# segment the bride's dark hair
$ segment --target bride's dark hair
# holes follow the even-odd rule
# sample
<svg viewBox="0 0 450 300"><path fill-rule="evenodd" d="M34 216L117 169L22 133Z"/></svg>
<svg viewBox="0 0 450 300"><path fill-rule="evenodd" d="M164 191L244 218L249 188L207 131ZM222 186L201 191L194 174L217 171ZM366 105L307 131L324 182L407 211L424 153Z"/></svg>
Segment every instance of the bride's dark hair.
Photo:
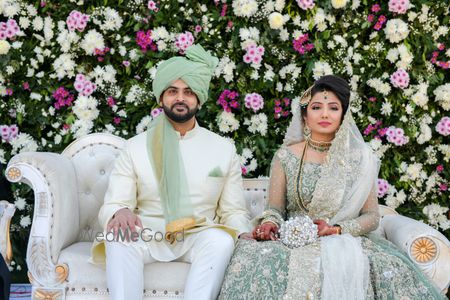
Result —
<svg viewBox="0 0 450 300"><path fill-rule="evenodd" d="M349 85L345 80L340 77L333 75L325 75L320 78L314 82L314 85L311 91L311 98L318 92L322 92L324 90L331 91L337 96L341 103L343 110L343 117L347 110L349 105L350 95L350 89Z"/></svg>

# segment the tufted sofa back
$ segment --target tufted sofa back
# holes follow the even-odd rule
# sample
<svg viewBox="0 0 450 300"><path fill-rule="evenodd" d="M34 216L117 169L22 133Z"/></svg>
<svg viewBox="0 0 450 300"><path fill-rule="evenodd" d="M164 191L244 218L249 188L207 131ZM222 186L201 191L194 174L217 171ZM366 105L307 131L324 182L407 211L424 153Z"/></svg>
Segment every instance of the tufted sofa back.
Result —
<svg viewBox="0 0 450 300"><path fill-rule="evenodd" d="M119 137L110 134L102 133L94 133L76 140L65 149L62 154L70 159L73 163L77 179L77 186L79 206L79 224L80 228L77 241L93 241L97 232L102 231L101 227L98 221L98 212L103 203L110 175L116 158L124 146L125 140Z"/></svg>

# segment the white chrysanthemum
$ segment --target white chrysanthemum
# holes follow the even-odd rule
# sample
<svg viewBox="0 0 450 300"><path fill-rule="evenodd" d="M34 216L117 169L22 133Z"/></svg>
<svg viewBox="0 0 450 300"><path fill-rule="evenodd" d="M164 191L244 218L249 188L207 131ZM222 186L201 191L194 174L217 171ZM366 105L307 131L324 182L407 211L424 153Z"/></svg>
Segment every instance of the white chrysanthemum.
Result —
<svg viewBox="0 0 450 300"><path fill-rule="evenodd" d="M42 17L38 16L33 20L32 24L34 32L35 31L40 31L42 30L44 26L44 22Z"/></svg>
<svg viewBox="0 0 450 300"><path fill-rule="evenodd" d="M357 10L355 9L359 8L360 4L360 0L353 0L352 3L351 9L353 10Z"/></svg>
<svg viewBox="0 0 450 300"><path fill-rule="evenodd" d="M26 205L26 199L21 197L17 197L14 203L15 207L19 210L24 210Z"/></svg>
<svg viewBox="0 0 450 300"><path fill-rule="evenodd" d="M75 120L74 124L71 126L70 130L73 134L75 138L79 138L84 136L90 133L91 132L94 125L95 124L91 121L83 120Z"/></svg>
<svg viewBox="0 0 450 300"><path fill-rule="evenodd" d="M400 62L399 60L396 65L399 69L400 68L407 70L411 68L411 64L413 60L414 56L412 54L404 44L398 46L398 50L400 58Z"/></svg>
<svg viewBox="0 0 450 300"><path fill-rule="evenodd" d="M275 3L275 9L280 12L284 9L285 5L285 0L276 0Z"/></svg>
<svg viewBox="0 0 450 300"><path fill-rule="evenodd" d="M257 1L253 0L234 0L232 4L233 10L235 15L241 17L250 17L254 15L258 10L258 5Z"/></svg>
<svg viewBox="0 0 450 300"><path fill-rule="evenodd" d="M384 83L380 78L372 78L367 81L368 86L373 88L378 92L383 95L386 96L390 93L391 89L390 85L388 83Z"/></svg>
<svg viewBox="0 0 450 300"><path fill-rule="evenodd" d="M265 68L266 68L266 72L264 74L264 80L267 81L273 81L273 79L275 75L275 73L273 71L273 67L267 64L264 64Z"/></svg>
<svg viewBox="0 0 450 300"><path fill-rule="evenodd" d="M54 144L58 145L59 144L60 144L62 140L62 136L60 134L56 134L58 135L55 135L54 140Z"/></svg>
<svg viewBox="0 0 450 300"><path fill-rule="evenodd" d="M20 225L24 228L28 227L31 223L31 219L30 216L26 215L28 216L22 216L20 220Z"/></svg>
<svg viewBox="0 0 450 300"><path fill-rule="evenodd" d="M5 0L7 1L1 1L0 4L0 14L2 14L9 18L12 18L18 14L20 10L20 4L22 4L18 1L11 1Z"/></svg>
<svg viewBox="0 0 450 300"><path fill-rule="evenodd" d="M156 42L157 47L159 51L163 51L167 49L167 44L164 40L160 40Z"/></svg>
<svg viewBox="0 0 450 300"><path fill-rule="evenodd" d="M91 121L95 120L98 116L99 114L99 110L97 109L98 101L94 97L90 96L78 96L72 108L73 111L79 120L86 121Z"/></svg>
<svg viewBox="0 0 450 300"><path fill-rule="evenodd" d="M80 47L84 50L87 55L94 55L95 53L95 49L104 49L105 47L104 40L103 36L94 29L93 30L89 30L89 31L84 37L80 44Z"/></svg>
<svg viewBox="0 0 450 300"><path fill-rule="evenodd" d="M53 21L51 17L50 18L49 16L45 18L44 23L44 29L43 27L44 33L44 37L47 42L48 42L53 38L54 34L53 29L55 26Z"/></svg>
<svg viewBox="0 0 450 300"><path fill-rule="evenodd" d="M319 62L315 62L313 69L313 78L316 80L325 75L328 75L333 74L333 71L331 67L328 62L327 62L317 61Z"/></svg>
<svg viewBox="0 0 450 300"><path fill-rule="evenodd" d="M227 56L225 56L221 58L217 67L215 70L215 76L218 77L222 74L225 81L229 83L229 82L233 81L234 77L233 72L235 70L236 66L234 62Z"/></svg>
<svg viewBox="0 0 450 300"><path fill-rule="evenodd" d="M118 30L121 28L123 21L118 12L115 10L109 7L108 7L103 11L103 15L105 19L103 23L99 27L103 30Z"/></svg>
<svg viewBox="0 0 450 300"><path fill-rule="evenodd" d="M24 17L20 17L19 20L19 25L21 29L28 29L29 25L30 27L31 21L28 19L30 18Z"/></svg>
<svg viewBox="0 0 450 300"><path fill-rule="evenodd" d="M265 15L272 13L275 9L275 3L271 0L268 1L267 0L263 7L263 11Z"/></svg>
<svg viewBox="0 0 450 300"><path fill-rule="evenodd" d="M37 14L37 10L34 6L30 4L30 6L29 4L26 8L27 12L27 15L32 16L36 16Z"/></svg>
<svg viewBox="0 0 450 300"><path fill-rule="evenodd" d="M399 55L399 52L397 48L393 48L389 50L386 56L386 59L390 61L391 63L395 63L398 59Z"/></svg>
<svg viewBox="0 0 450 300"><path fill-rule="evenodd" d="M262 136L266 136L268 124L267 123L267 117L264 113L260 113L256 115L253 115L250 119L246 118L243 124L248 126L248 131L252 133L256 133L259 132Z"/></svg>
<svg viewBox="0 0 450 300"><path fill-rule="evenodd" d="M139 134L145 131L148 127L148 126L152 120L152 117L150 115L146 115L148 116L143 117L136 127L136 134Z"/></svg>
<svg viewBox="0 0 450 300"><path fill-rule="evenodd" d="M25 133L20 133L15 139L10 142L12 146L11 154L15 154L25 152L33 152L37 150L38 149L38 145L29 134Z"/></svg>
<svg viewBox="0 0 450 300"><path fill-rule="evenodd" d="M433 92L436 98L435 99L443 109L447 111L450 110L450 82L445 84L437 87Z"/></svg>
<svg viewBox="0 0 450 300"><path fill-rule="evenodd" d="M65 52L69 52L71 49L71 45L74 43L78 42L79 38L79 36L73 31L69 31L64 29L58 34L57 39L57 41L61 47L61 51Z"/></svg>
<svg viewBox="0 0 450 300"><path fill-rule="evenodd" d="M387 101L383 103L382 106L381 110L381 114L388 116L392 113L392 104L389 102Z"/></svg>
<svg viewBox="0 0 450 300"><path fill-rule="evenodd" d="M449 209L448 207L442 207L438 204L434 203L428 205L423 208L423 213L427 216L429 224L435 227L440 227L445 230L449 228L450 228L450 222L445 215L446 213Z"/></svg>
<svg viewBox="0 0 450 300"><path fill-rule="evenodd" d="M418 137L417 138L417 143L420 144L424 144L424 143L429 141L432 137L432 131L430 127L426 124L421 124L420 127L420 133Z"/></svg>
<svg viewBox="0 0 450 300"><path fill-rule="evenodd" d="M422 166L422 164L420 163L413 163L408 166L406 170L406 174L408 175L409 179L414 180L421 178Z"/></svg>
<svg viewBox="0 0 450 300"><path fill-rule="evenodd" d="M252 43L257 43L259 40L260 35L260 31L256 28L254 27L250 27L248 28L240 28L239 33L239 34L241 41L245 41L249 40L254 42ZM242 48L245 49L245 47Z"/></svg>
<svg viewBox="0 0 450 300"><path fill-rule="evenodd" d="M117 73L117 72L112 65L108 65L104 66L97 65L91 73L89 73L89 76L95 78L95 84L100 87L104 87L105 83L114 84L118 81L116 79L115 77Z"/></svg>
<svg viewBox="0 0 450 300"><path fill-rule="evenodd" d="M301 72L301 68L296 66L294 63L291 63L286 66L282 67L279 72L280 78L285 79L288 73L290 75L292 79L297 79L299 76Z"/></svg>
<svg viewBox="0 0 450 300"><path fill-rule="evenodd" d="M78 96L78 97L75 102L75 106L76 106L82 109L94 109L97 107L98 103L97 99L91 96Z"/></svg>
<svg viewBox="0 0 450 300"><path fill-rule="evenodd" d="M403 20L399 19L390 19L386 24L384 31L387 37L391 43L397 43L401 41L407 37L409 33L408 25Z"/></svg>
<svg viewBox="0 0 450 300"><path fill-rule="evenodd" d="M171 37L170 36L169 32L167 31L165 27L162 26L155 28L152 31L152 39L156 41L161 40L166 40Z"/></svg>
<svg viewBox="0 0 450 300"><path fill-rule="evenodd" d="M65 53L63 53L54 61L53 66L57 76L60 80L67 76L71 79L75 74L74 75L75 66L76 66L75 62L72 58L71 54Z"/></svg>
<svg viewBox="0 0 450 300"><path fill-rule="evenodd" d="M223 111L222 113L217 116L218 125L219 127L219 131L225 133L232 132L238 129L240 125L239 126L239 122L235 117L233 113Z"/></svg>
<svg viewBox="0 0 450 300"><path fill-rule="evenodd" d="M420 92L416 92L418 93L413 94L411 98L412 101L417 105L423 108L426 106L429 100L427 94Z"/></svg>

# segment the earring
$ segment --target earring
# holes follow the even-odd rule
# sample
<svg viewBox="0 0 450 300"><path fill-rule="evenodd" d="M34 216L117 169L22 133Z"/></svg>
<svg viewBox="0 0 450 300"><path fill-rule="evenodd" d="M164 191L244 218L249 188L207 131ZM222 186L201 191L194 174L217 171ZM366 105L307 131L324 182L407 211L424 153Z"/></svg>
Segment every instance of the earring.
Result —
<svg viewBox="0 0 450 300"><path fill-rule="evenodd" d="M311 134L311 130L306 123L303 129L304 136L308 136L308 138Z"/></svg>

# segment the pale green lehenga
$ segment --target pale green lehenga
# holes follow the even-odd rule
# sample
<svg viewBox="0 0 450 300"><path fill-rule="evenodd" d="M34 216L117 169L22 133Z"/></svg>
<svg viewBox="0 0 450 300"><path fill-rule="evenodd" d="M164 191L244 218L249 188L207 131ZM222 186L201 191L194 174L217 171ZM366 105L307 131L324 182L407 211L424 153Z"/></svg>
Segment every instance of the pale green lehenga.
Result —
<svg viewBox="0 0 450 300"><path fill-rule="evenodd" d="M227 270L219 299L320 299L323 276L320 254L321 246L319 242L295 249L291 249L276 241L261 242L240 240L237 245L233 256ZM390 242L382 238L378 238L372 234L367 236L367 229L372 227L356 226L356 222L350 221L341 223L344 233L349 233L355 236L360 236L362 249L369 260L370 272L367 299L446 299L422 272ZM285 174L286 217L307 213L299 205L297 190L300 159L283 146L276 155ZM306 205L311 200L322 166L318 164L305 162L301 193ZM368 209L364 213L369 220L372 210Z"/></svg>

